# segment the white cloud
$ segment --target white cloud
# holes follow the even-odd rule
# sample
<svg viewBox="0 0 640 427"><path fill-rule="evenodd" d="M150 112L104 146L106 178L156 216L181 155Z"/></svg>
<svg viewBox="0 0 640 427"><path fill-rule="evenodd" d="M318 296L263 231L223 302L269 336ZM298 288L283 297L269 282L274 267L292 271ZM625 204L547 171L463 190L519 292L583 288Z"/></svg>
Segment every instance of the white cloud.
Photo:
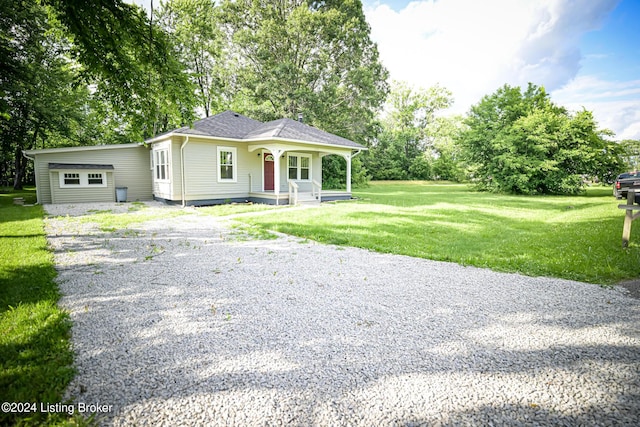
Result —
<svg viewBox="0 0 640 427"><path fill-rule="evenodd" d="M628 98L638 92L639 85L631 81L625 88L623 83L578 79L582 55L579 49L580 38L587 32L598 29L620 0L424 0L412 2L398 12L377 1L365 7L365 13L372 29L372 39L378 43L382 61L389 70L393 79L407 81L414 86L427 87L439 83L452 91L456 102L451 112L461 113L504 84L524 86L529 82L543 86L554 95L554 100L572 109L583 105L594 112L601 125L612 129L621 137L640 137L637 113L639 101ZM619 98L623 92L627 98Z"/></svg>
<svg viewBox="0 0 640 427"><path fill-rule="evenodd" d="M615 139L640 139L640 80L622 82L601 80L592 76L579 76L560 89L552 92L552 100L574 111L584 108L593 112L601 127L613 130L616 134Z"/></svg>

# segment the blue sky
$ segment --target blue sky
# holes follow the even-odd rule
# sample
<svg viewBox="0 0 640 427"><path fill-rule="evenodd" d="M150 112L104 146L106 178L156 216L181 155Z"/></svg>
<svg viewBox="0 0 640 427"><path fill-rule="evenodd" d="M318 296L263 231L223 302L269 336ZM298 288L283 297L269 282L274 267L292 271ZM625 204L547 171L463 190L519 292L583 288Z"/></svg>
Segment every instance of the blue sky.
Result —
<svg viewBox="0 0 640 427"><path fill-rule="evenodd" d="M439 84L451 90L456 100L451 113L464 113L484 95L489 94L505 83L524 86L530 81L547 89L555 102L573 110L585 108L593 112L601 127L614 130L616 139L640 139L640 1L635 0L378 0L363 0L366 15L372 29L372 38L378 45L383 63L389 69L392 79L403 80L417 87L426 87Z"/></svg>

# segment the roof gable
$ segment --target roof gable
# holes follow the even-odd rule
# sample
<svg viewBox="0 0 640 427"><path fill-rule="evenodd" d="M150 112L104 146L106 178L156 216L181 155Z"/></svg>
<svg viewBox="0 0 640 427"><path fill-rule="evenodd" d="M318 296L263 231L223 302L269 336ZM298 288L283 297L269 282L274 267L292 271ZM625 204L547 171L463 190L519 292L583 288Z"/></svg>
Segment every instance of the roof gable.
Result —
<svg viewBox="0 0 640 427"><path fill-rule="evenodd" d="M264 123L247 117L229 110L194 122L191 127L183 127L158 136L168 135L172 134L205 136L209 137L234 139L242 141L249 141L272 138L346 147L357 149L366 149L366 147L342 137L326 132L301 122L286 118Z"/></svg>

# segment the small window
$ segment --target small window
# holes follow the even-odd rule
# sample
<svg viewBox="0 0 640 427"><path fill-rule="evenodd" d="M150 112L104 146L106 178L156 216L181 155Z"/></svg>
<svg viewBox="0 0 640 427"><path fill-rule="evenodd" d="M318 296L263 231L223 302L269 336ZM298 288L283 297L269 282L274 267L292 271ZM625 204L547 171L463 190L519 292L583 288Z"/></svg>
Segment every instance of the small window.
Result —
<svg viewBox="0 0 640 427"><path fill-rule="evenodd" d="M309 172L310 170L310 158L305 156L300 158L301 162L300 171L300 179L303 180L309 180L310 176Z"/></svg>
<svg viewBox="0 0 640 427"><path fill-rule="evenodd" d="M102 173L89 173L88 176L88 184L91 185L102 185L103 183L103 177Z"/></svg>
<svg viewBox="0 0 640 427"><path fill-rule="evenodd" d="M164 181L169 179L168 150L164 149L155 151L155 179Z"/></svg>
<svg viewBox="0 0 640 427"><path fill-rule="evenodd" d="M288 155L288 180L310 181L312 176L311 171L311 156L304 154L298 154L292 153Z"/></svg>
<svg viewBox="0 0 640 427"><path fill-rule="evenodd" d="M297 180L298 178L298 157L296 156L289 156L288 163L289 164L288 171L288 176L290 180Z"/></svg>
<svg viewBox="0 0 640 427"><path fill-rule="evenodd" d="M80 185L80 174L78 173L64 173L64 185Z"/></svg>
<svg viewBox="0 0 640 427"><path fill-rule="evenodd" d="M218 155L218 181L224 182L225 181L232 182L236 182L237 178L237 153L236 148L230 147L217 147Z"/></svg>

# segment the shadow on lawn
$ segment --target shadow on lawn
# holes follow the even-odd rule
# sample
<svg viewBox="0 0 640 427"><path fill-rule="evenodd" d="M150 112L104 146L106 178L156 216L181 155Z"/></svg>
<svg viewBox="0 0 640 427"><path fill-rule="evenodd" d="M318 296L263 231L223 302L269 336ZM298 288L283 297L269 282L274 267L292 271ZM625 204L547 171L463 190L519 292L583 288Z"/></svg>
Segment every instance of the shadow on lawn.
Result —
<svg viewBox="0 0 640 427"><path fill-rule="evenodd" d="M2 328L0 343L0 401L5 402L55 403L60 401L62 392L73 376L72 354L68 346L70 323L67 314L59 310L56 305L59 295L57 286L54 281L56 272L47 251L44 233L35 231L41 228L41 222L35 221L42 218L42 207L13 206L6 197L1 197L0 202L0 250L4 255L0 263L0 320ZM3 412L0 416L0 425L38 425L60 422L64 417L40 412L39 405L35 413Z"/></svg>

